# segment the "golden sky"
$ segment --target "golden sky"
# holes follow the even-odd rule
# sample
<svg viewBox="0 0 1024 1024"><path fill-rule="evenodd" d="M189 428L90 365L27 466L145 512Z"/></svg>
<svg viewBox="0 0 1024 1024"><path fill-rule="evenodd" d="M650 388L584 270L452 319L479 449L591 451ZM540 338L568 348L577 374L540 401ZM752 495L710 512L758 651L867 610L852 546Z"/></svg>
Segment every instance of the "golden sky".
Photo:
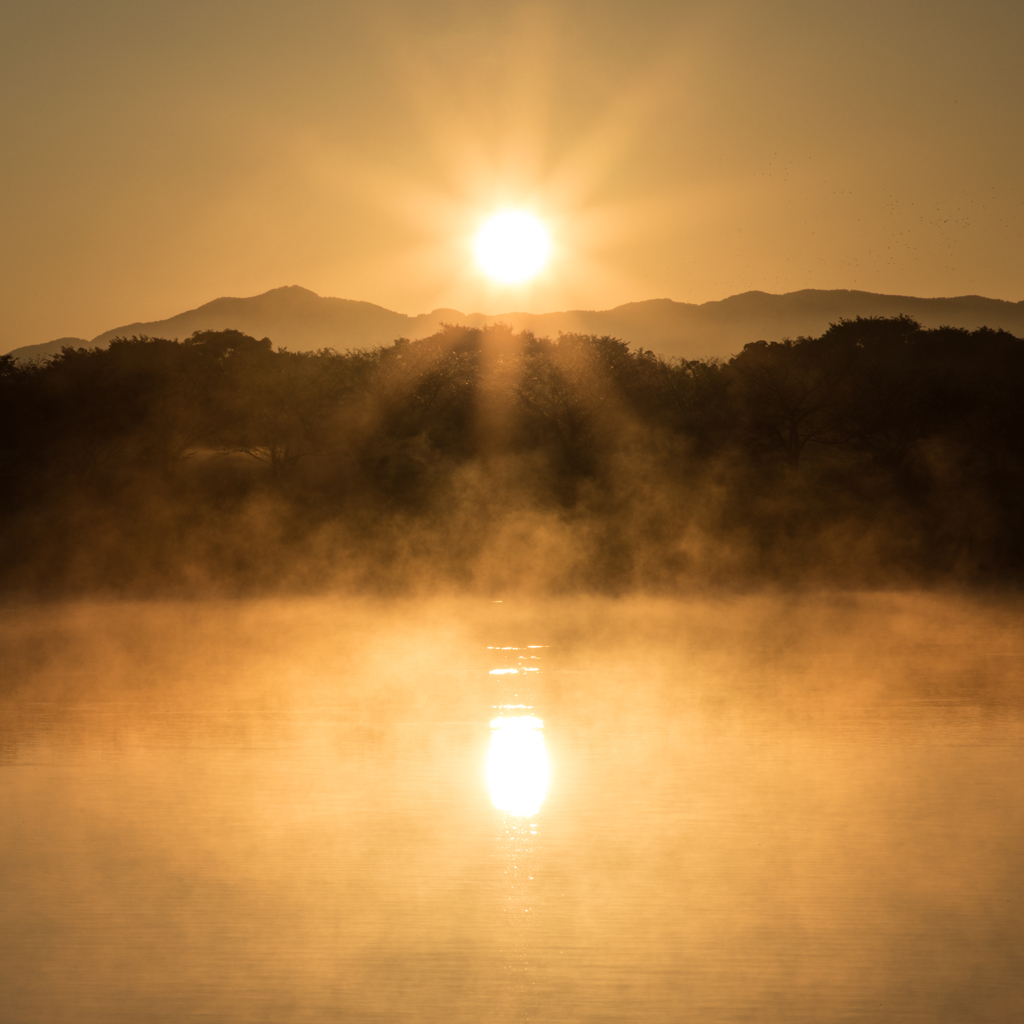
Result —
<svg viewBox="0 0 1024 1024"><path fill-rule="evenodd" d="M166 317L221 295L251 295L288 283L413 314L441 306L484 312L600 308L657 296L698 303L751 289L851 288L927 296L968 294L1022 300L1024 219L1024 3L1004 1L679 2L572 0L528 4L459 0L334 0L8 0L0 9L2 308L0 351L65 335L88 337L122 323ZM528 208L548 223L554 244L548 269L524 286L489 283L472 259L472 237L486 214L505 206Z"/></svg>

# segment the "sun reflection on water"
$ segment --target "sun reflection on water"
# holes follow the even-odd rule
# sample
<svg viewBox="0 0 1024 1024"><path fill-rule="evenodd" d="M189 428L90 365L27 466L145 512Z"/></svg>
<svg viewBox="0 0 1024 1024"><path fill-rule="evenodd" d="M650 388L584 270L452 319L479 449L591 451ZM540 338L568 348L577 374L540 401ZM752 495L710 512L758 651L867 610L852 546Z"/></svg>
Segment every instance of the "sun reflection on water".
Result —
<svg viewBox="0 0 1024 1024"><path fill-rule="evenodd" d="M487 766L487 777L492 801L495 807L517 817L532 816L538 811L546 796L549 777L549 764L543 733L543 720L530 715L496 717L491 722L492 734Z"/></svg>

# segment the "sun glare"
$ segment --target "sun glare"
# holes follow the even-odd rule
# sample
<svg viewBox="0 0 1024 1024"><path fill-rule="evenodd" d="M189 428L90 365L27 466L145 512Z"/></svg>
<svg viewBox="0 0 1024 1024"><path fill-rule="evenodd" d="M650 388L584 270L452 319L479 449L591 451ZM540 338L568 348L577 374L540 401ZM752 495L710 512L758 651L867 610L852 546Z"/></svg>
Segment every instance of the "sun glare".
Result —
<svg viewBox="0 0 1024 1024"><path fill-rule="evenodd" d="M492 735L487 768L488 782L493 804L498 808L514 816L535 815L546 797L549 767L543 734L543 721L533 716L497 717L491 721Z"/></svg>
<svg viewBox="0 0 1024 1024"><path fill-rule="evenodd" d="M508 210L496 214L486 221L477 235L475 249L477 260L489 277L504 283L515 283L524 281L536 275L547 262L550 251L550 239L545 227L535 215L522 210Z"/></svg>

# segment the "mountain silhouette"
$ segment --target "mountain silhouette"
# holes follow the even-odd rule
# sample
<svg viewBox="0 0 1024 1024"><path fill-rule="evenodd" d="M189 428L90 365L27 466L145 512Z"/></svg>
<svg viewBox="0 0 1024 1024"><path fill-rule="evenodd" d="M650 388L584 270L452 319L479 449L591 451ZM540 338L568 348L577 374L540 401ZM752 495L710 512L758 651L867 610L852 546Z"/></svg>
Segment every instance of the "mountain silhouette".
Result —
<svg viewBox="0 0 1024 1024"><path fill-rule="evenodd" d="M753 291L696 305L661 298L629 303L604 311L575 310L537 314L514 312L490 315L441 308L411 317L368 302L320 296L300 286L285 286L248 298L220 298L165 320L133 323L111 329L87 342L73 337L15 349L11 354L27 360L58 352L64 344L104 347L112 337L142 335L183 339L198 330L237 329L256 337L270 337L276 345L295 351L364 348L389 343L399 337L418 339L435 333L444 322L476 327L500 321L541 336L555 337L559 332L610 335L665 356L689 358L727 357L741 350L747 342L819 335L842 317L911 315L925 327L1001 328L1024 337L1024 303L969 296L946 298L923 298L856 291L807 289L779 295Z"/></svg>
<svg viewBox="0 0 1024 1024"><path fill-rule="evenodd" d="M71 347L76 348L89 347L93 344L86 339L75 337L63 337L49 342L24 346L11 350L9 354L19 359L28 360L38 359L57 354L65 347Z"/></svg>

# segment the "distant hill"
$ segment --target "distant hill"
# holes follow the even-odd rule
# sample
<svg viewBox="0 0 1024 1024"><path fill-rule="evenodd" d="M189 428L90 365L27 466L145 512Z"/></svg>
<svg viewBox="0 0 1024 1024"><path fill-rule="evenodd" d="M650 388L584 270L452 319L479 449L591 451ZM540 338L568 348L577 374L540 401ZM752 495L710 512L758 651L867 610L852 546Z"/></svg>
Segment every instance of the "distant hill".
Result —
<svg viewBox="0 0 1024 1024"><path fill-rule="evenodd" d="M286 286L250 298L221 298L163 321L133 323L112 329L86 343L79 339L67 339L13 350L20 359L58 352L62 344L106 345L112 337L138 335L184 338L196 330L235 328L257 337L270 337L276 345L298 352L330 347L341 350L387 344L399 337L420 338L434 333L443 322L477 326L498 321L554 338L559 332L609 334L663 355L690 358L729 357L750 341L820 334L840 317L912 315L926 327L949 325L973 329L980 326L1002 328L1024 338L1024 303L969 296L950 298L922 298L843 290L805 290L778 295L754 291L698 305L659 299L630 303L602 311L577 310L539 314L513 312L491 315L442 309L414 316L394 312L368 302L324 297L298 286Z"/></svg>
<svg viewBox="0 0 1024 1024"><path fill-rule="evenodd" d="M65 337L48 342L20 347L13 350L8 354L26 361L45 357L59 353L65 347L72 347L76 348L91 346L92 343L85 339L73 337Z"/></svg>

